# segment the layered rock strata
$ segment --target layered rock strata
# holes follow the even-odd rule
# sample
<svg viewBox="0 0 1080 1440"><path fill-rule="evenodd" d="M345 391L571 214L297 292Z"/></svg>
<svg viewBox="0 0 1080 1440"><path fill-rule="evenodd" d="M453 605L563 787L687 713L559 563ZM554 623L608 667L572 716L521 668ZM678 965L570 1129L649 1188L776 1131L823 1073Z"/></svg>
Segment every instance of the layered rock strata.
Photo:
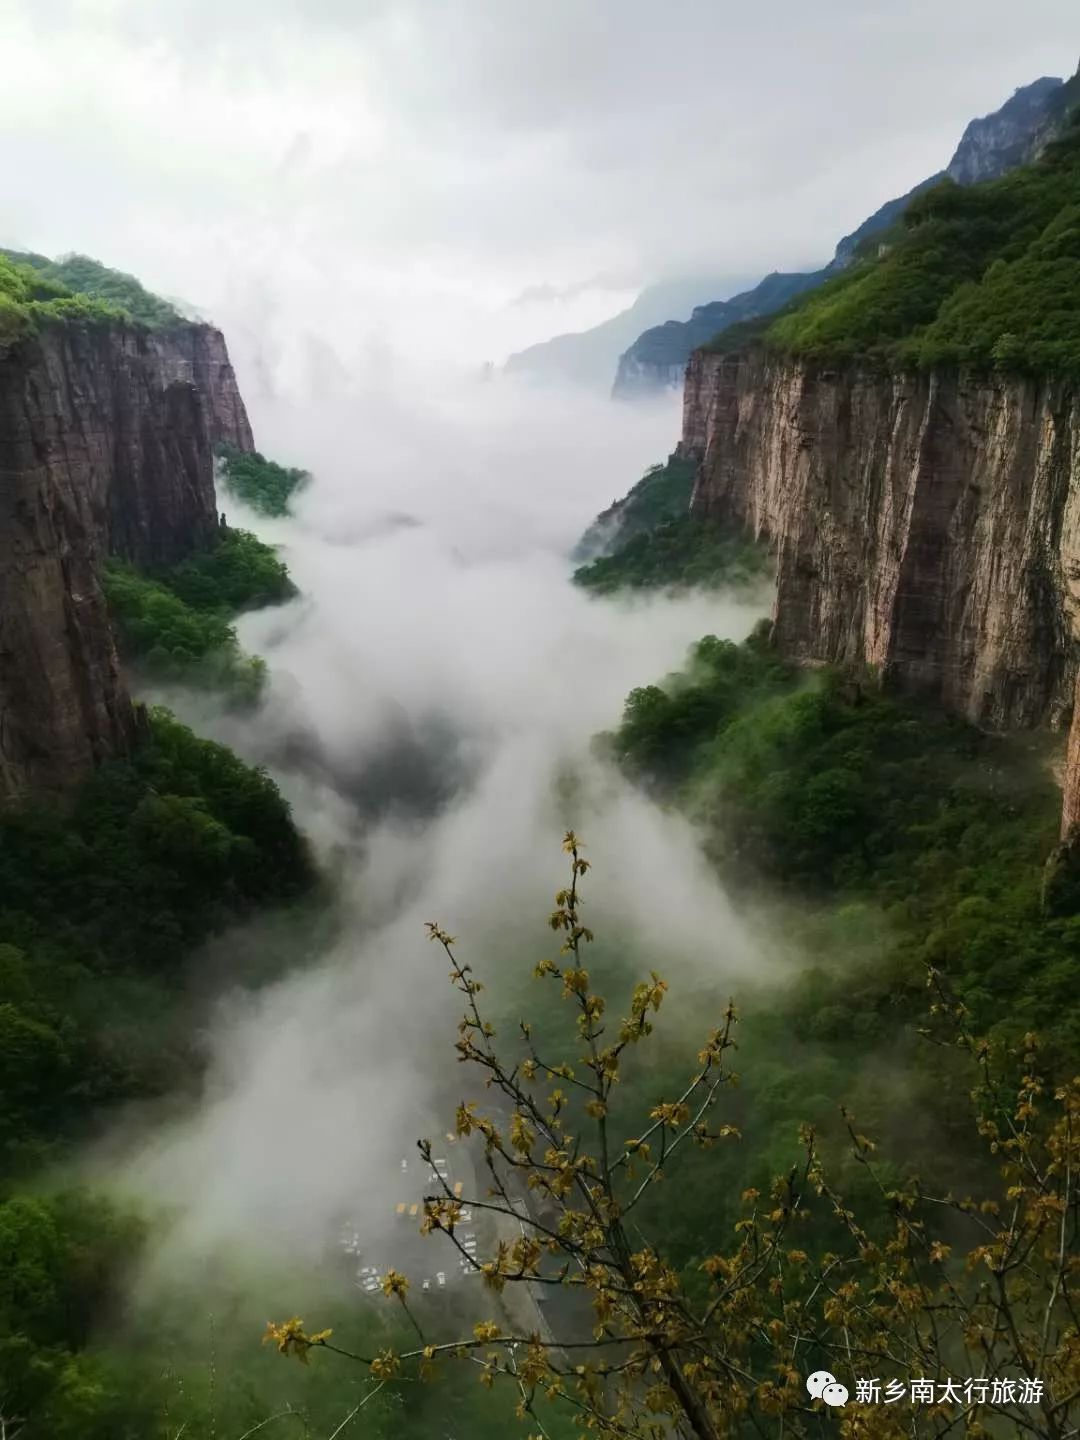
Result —
<svg viewBox="0 0 1080 1440"><path fill-rule="evenodd" d="M246 451L252 448L251 432L221 334L209 326L185 325L157 333L125 324L103 325L56 325L0 354L0 801L70 787L104 757L125 751L133 735L133 712L119 669L97 572L106 553L149 567L169 563L213 542L217 529L212 446L222 440Z"/></svg>
<svg viewBox="0 0 1080 1440"><path fill-rule="evenodd" d="M900 688L926 693L979 725L1000 728L1066 723L1073 711L1080 632L1080 394L1066 384L971 374L894 374L865 365L831 366L751 352L727 355L696 352L688 367L681 452L700 462L691 510L746 526L772 542L777 558L774 634L783 651L799 660L870 664ZM1071 739L1065 798L1066 822L1080 820L1080 714Z"/></svg>

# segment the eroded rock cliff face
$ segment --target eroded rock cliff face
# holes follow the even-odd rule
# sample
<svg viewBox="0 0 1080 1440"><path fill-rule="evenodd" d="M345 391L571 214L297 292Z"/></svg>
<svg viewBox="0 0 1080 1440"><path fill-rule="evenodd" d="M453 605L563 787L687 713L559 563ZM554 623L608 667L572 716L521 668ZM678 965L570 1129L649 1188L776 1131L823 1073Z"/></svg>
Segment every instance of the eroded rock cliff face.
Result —
<svg viewBox="0 0 1080 1440"><path fill-rule="evenodd" d="M251 430L220 333L210 327L187 325L156 332L119 324L111 326L56 325L0 354L0 801L70 786L103 757L126 750L134 730L133 711L121 677L97 574L104 555L115 554L146 565L169 563L213 541L217 526L212 446L221 439L245 451L252 448Z"/></svg>
<svg viewBox="0 0 1080 1440"><path fill-rule="evenodd" d="M701 462L691 509L746 525L775 544L778 571L773 621L783 651L804 661L867 662L900 687L926 692L978 724L999 727L1063 724L1072 712L1080 636L1080 393L1066 385L964 374L890 374L867 366L831 367L752 352L730 355L696 352L688 367L681 452ZM1080 714L1072 737L1065 809L1069 821L1080 818Z"/></svg>

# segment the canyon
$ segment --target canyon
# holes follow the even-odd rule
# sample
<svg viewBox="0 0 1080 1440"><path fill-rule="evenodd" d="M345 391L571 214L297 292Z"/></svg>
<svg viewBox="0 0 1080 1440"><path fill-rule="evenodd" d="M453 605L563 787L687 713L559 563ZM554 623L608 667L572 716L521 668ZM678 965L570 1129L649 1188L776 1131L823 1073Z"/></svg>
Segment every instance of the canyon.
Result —
<svg viewBox="0 0 1080 1440"><path fill-rule="evenodd" d="M253 448L251 430L222 335L209 325L185 324L159 330L118 321L107 324L53 323L0 353L0 734L0 801L66 790L107 756L125 753L138 723L118 663L98 574L104 556L113 555L147 567L170 563L213 543L218 526L214 485L214 446L223 442L245 452Z"/></svg>
<svg viewBox="0 0 1080 1440"><path fill-rule="evenodd" d="M729 355L697 351L688 365L680 456L698 463L691 513L746 528L774 547L777 570L772 633L782 652L803 662L870 665L886 683L925 695L981 727L1006 729L1073 724L1064 779L1063 831L1080 820L1080 721L1075 703L1080 615L1080 398L1071 384L961 371L907 373L858 362L842 364L791 358L752 347Z"/></svg>

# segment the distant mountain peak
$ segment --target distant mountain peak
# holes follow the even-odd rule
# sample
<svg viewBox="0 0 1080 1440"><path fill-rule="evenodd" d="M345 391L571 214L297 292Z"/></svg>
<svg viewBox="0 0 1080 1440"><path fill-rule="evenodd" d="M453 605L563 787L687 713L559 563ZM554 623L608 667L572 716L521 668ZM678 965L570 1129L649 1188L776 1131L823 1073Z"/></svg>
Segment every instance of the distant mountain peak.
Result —
<svg viewBox="0 0 1080 1440"><path fill-rule="evenodd" d="M608 390L615 365L621 352L644 330L661 322L672 313L684 314L703 296L731 293L746 286L752 277L722 277L711 275L668 280L644 288L629 308L584 331L558 335L508 356L505 367L507 372L536 380L578 384L602 394Z"/></svg>

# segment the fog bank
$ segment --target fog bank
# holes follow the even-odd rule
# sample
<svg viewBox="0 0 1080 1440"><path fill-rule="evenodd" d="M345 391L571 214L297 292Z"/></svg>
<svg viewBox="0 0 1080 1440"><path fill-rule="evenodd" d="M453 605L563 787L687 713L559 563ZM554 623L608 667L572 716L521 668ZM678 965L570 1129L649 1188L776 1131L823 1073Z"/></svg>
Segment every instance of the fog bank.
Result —
<svg viewBox="0 0 1080 1440"><path fill-rule="evenodd" d="M255 414L258 443L276 458L310 467L316 477L287 522L260 522L225 498L231 524L248 523L279 544L302 594L287 606L242 618L241 643L267 660L271 679L257 716L228 717L192 696L169 697L183 717L273 772L337 880L343 937L326 953L298 954L292 976L257 995L231 994L220 1006L209 1036L205 1102L192 1114L140 1140L129 1170L137 1189L179 1204L175 1244L182 1253L258 1241L314 1254L344 1214L373 1237L385 1231L398 1192L400 1161L419 1134L446 1127L468 1077L452 1066L457 1004L423 922L442 922L499 994L500 977L528 970L552 945L545 918L565 872L559 842L568 826L584 835L594 867L586 888L589 922L668 974L727 981L766 963L703 862L688 823L632 790L589 753L592 736L617 724L627 692L679 665L689 644L707 632L741 639L763 612L762 605L706 594L618 603L593 599L570 584L567 551L591 517L673 447L676 415L669 405L636 413L583 399L478 383L435 397L408 414L388 396L344 387L313 403Z"/></svg>

